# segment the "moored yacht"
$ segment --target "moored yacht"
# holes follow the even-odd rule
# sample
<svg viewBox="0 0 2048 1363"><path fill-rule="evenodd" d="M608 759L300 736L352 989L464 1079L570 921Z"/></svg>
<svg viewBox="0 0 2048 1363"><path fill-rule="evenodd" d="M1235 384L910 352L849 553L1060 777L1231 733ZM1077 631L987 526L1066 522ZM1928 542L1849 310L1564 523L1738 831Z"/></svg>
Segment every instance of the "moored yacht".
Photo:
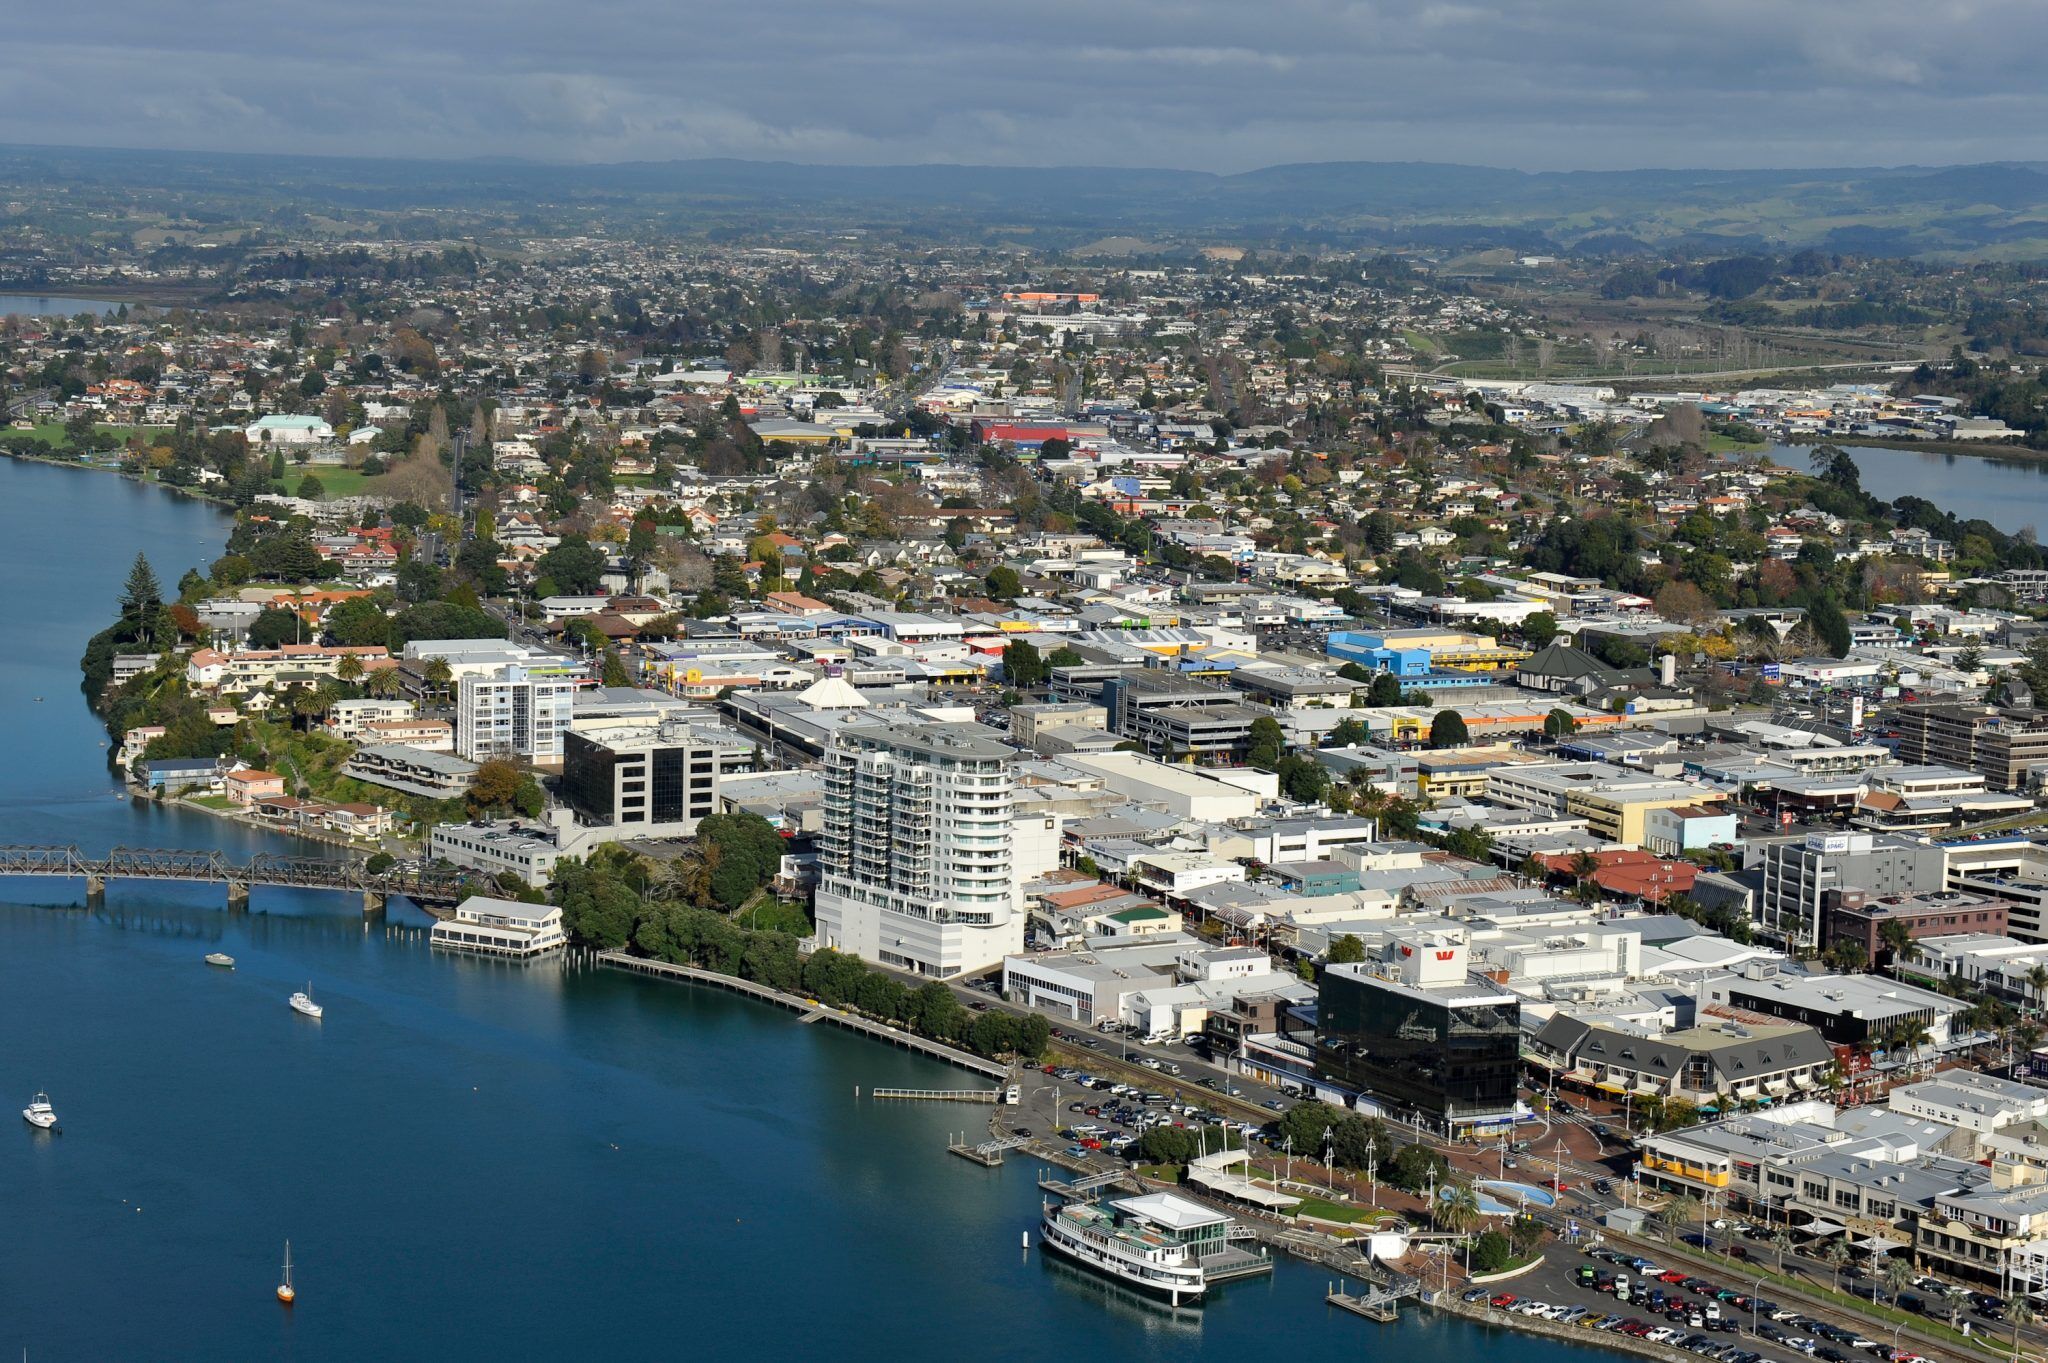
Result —
<svg viewBox="0 0 2048 1363"><path fill-rule="evenodd" d="M54 1127L57 1119L47 1094L38 1091L30 1104L21 1114L28 1123L41 1129L49 1129Z"/></svg>
<svg viewBox="0 0 2048 1363"><path fill-rule="evenodd" d="M235 959L229 954L222 952L208 953L204 958L205 963L213 966L231 969L235 966Z"/></svg>
<svg viewBox="0 0 2048 1363"><path fill-rule="evenodd" d="M312 999L310 982L305 990L297 992L290 996L289 1005L292 1009L306 1016L317 1019L324 1015L324 1009Z"/></svg>

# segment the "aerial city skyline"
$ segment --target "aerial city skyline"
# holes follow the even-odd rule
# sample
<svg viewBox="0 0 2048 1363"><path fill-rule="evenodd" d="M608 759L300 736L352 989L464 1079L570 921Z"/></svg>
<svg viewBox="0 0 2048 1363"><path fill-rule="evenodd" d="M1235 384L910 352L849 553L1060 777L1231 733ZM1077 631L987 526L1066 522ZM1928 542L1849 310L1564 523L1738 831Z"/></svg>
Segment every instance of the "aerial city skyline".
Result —
<svg viewBox="0 0 2048 1363"><path fill-rule="evenodd" d="M1666 1363L2019 1363L2048 1353L2048 227L2033 6L1450 3L725 9L458 3L428 8L106 9L88 26L21 15L0 174L0 1074L24 1120L0 1151L0 1202L35 1231L0 1241L0 1347L38 1358L758 1356L800 1311L808 1347L837 1359L1189 1359L1633 1355Z"/></svg>

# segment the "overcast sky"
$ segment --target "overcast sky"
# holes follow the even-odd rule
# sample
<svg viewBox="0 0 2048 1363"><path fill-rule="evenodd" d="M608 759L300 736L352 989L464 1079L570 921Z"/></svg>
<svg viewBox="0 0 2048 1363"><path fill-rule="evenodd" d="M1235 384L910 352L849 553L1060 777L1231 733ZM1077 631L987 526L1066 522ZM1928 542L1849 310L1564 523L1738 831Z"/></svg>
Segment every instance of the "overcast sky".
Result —
<svg viewBox="0 0 2048 1363"><path fill-rule="evenodd" d="M1229 171L1318 159L1437 160L1537 169L1856 165L2042 158L2048 87L2038 71L2048 38L2045 0L1028 0L351 0L313 5L304 0L78 0L13 6L0 56L0 142L412 156L508 155L563 162L720 156L824 162L1151 165Z"/></svg>

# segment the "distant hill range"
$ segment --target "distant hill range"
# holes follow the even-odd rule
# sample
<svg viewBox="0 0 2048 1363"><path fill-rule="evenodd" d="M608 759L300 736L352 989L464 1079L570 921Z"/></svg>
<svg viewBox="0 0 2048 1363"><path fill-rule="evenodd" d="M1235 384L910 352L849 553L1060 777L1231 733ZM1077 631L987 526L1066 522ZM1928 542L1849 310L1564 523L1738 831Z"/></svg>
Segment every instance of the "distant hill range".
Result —
<svg viewBox="0 0 2048 1363"><path fill-rule="evenodd" d="M1701 254L1806 247L1870 254L2048 255L2048 175L2039 164L1733 171L1529 172L1422 162L1334 162L1284 165L1238 174L1090 167L1014 168L951 165L821 166L720 159L565 166L507 160L423 161L0 146L0 189L29 201L61 185L73 206L149 194L197 216L243 215L280 222L303 213L464 215L539 226L659 224L679 231L739 234L777 228L855 230L889 236L1035 242L1060 250L1110 235L1179 246L1224 240L1274 245L1431 246L1446 249L1568 250L1619 256L1647 251Z"/></svg>

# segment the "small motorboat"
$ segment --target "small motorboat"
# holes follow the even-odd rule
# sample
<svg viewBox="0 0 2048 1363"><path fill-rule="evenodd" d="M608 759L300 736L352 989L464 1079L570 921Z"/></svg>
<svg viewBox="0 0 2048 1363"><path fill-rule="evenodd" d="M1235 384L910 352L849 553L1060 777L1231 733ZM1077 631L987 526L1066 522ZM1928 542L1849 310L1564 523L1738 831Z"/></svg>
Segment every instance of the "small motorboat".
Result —
<svg viewBox="0 0 2048 1363"><path fill-rule="evenodd" d="M47 1130L55 1127L57 1119L47 1093L37 1092L30 1105L22 1111L23 1119L37 1128Z"/></svg>
<svg viewBox="0 0 2048 1363"><path fill-rule="evenodd" d="M283 1279L276 1291L277 1298L282 1304L291 1305L295 1300L295 1289L292 1283L289 1244L288 1239L285 1246L283 1269Z"/></svg>
<svg viewBox="0 0 2048 1363"><path fill-rule="evenodd" d="M233 969L235 965L235 958L223 952L208 953L204 958L206 964L218 967Z"/></svg>
<svg viewBox="0 0 2048 1363"><path fill-rule="evenodd" d="M293 1010L311 1018L318 1019L324 1015L324 1009L312 999L310 982L306 990L297 992L290 996L289 1005Z"/></svg>

